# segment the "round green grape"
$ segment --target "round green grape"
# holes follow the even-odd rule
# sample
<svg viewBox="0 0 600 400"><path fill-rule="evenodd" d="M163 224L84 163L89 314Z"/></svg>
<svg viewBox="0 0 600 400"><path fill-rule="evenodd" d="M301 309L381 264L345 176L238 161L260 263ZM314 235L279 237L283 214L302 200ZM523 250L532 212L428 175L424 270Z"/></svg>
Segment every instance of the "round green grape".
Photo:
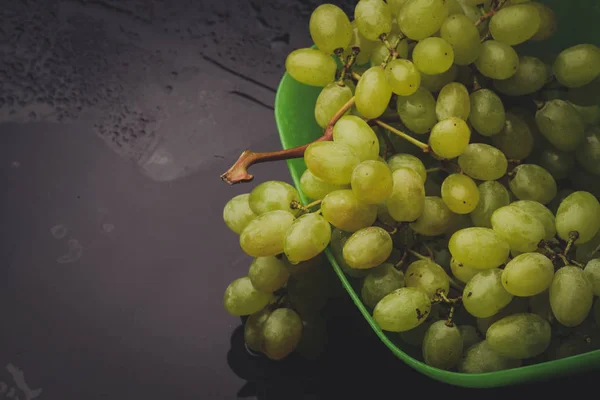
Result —
<svg viewBox="0 0 600 400"><path fill-rule="evenodd" d="M527 313L520 313L505 317L491 325L486 334L486 340L494 351L505 357L515 359L524 359L534 357L542 353L548 348L551 338L551 327L548 321L535 314Z"/></svg>
<svg viewBox="0 0 600 400"><path fill-rule="evenodd" d="M382 34L388 34L392 28L392 16L388 5L382 0L360 0L354 9L354 16L356 25L361 34L368 39L373 41L378 40Z"/></svg>
<svg viewBox="0 0 600 400"><path fill-rule="evenodd" d="M369 308L373 309L382 298L397 289L405 287L405 276L403 272L397 269L391 263L384 263L369 270L368 275L364 278L361 289L361 297L363 301Z"/></svg>
<svg viewBox="0 0 600 400"><path fill-rule="evenodd" d="M351 183L351 176L354 169L361 161L359 157L352 148L344 144L327 141L315 142L309 145L305 151L304 160L308 168L313 175L329 183L339 185L345 185Z"/></svg>
<svg viewBox="0 0 600 400"><path fill-rule="evenodd" d="M253 257L264 257L276 255L283 252L284 236L286 231L292 224L295 218L290 212L279 210L264 213L251 221L242 232L240 236L240 245L244 252Z"/></svg>
<svg viewBox="0 0 600 400"><path fill-rule="evenodd" d="M262 183L257 186L250 192L249 200L249 206L256 215L261 215L269 211L282 210L287 211L296 216L299 211L291 206L292 202L300 202L300 198L296 189L291 185L285 182L279 181L268 181Z"/></svg>
<svg viewBox="0 0 600 400"><path fill-rule="evenodd" d="M454 233L451 237L448 244L449 251L457 261L472 268L482 270L495 268L503 264L508 257L510 249L508 242L501 237L494 230L487 228L473 227L460 230Z"/></svg>
<svg viewBox="0 0 600 400"><path fill-rule="evenodd" d="M530 39L537 41L545 40L552 36L557 29L557 19L556 15L553 10L549 7L543 4L536 2L531 2L530 4L535 7L538 11L540 18L540 25L537 31Z"/></svg>
<svg viewBox="0 0 600 400"><path fill-rule="evenodd" d="M263 309L273 298L272 294L259 291L252 285L250 278L246 276L235 280L229 285L225 291L224 298L224 306L228 313L235 316L243 316L253 314Z"/></svg>
<svg viewBox="0 0 600 400"><path fill-rule="evenodd" d="M468 283L479 271L478 269L474 269L459 262L453 257L450 264L451 271L454 277L455 277L460 281L464 283Z"/></svg>
<svg viewBox="0 0 600 400"><path fill-rule="evenodd" d="M351 185L353 191L358 199L363 202L369 204L377 204L385 201L392 195L393 183L392 173L386 163L379 161L367 160L358 165L353 171Z"/></svg>
<svg viewBox="0 0 600 400"><path fill-rule="evenodd" d="M596 197L588 192L582 191L578 191L569 195L561 202L556 214L556 227L558 235L564 240L570 240L571 234L576 232L577 236L574 242L578 245L584 244L592 239L600 229L600 204Z"/></svg>
<svg viewBox="0 0 600 400"><path fill-rule="evenodd" d="M350 187L347 185L337 185L326 182L315 176L307 169L302 175L300 181L300 187L303 193L309 197L310 199L317 200L323 199L326 195L333 191L343 189L347 189Z"/></svg>
<svg viewBox="0 0 600 400"><path fill-rule="evenodd" d="M379 227L368 227L359 230L352 235L345 243L343 249L343 256L345 261L351 268L360 269L367 269L372 268L381 264L388 259L392 251L393 245L390 234L385 230Z"/></svg>
<svg viewBox="0 0 600 400"><path fill-rule="evenodd" d="M423 182L425 182L427 178L427 174L426 169L422 161L417 157L413 155L404 153L400 153L392 156L388 158L387 163L392 173L400 168L408 168L413 170L419 174L422 178Z"/></svg>
<svg viewBox="0 0 600 400"><path fill-rule="evenodd" d="M424 322L428 316L431 310L431 301L424 292L416 288L403 287L395 290L386 296L378 302L373 312L373 317L375 321L383 330L393 332L403 332L415 328Z"/></svg>
<svg viewBox="0 0 600 400"><path fill-rule="evenodd" d="M451 174L446 178L442 184L441 193L441 198L451 211L458 214L467 214L473 211L479 202L479 191L477 186L473 180L466 175L460 174Z"/></svg>
<svg viewBox="0 0 600 400"><path fill-rule="evenodd" d="M348 17L342 9L332 4L322 4L312 12L309 23L309 29L311 37L316 46L322 51L328 54L332 53L337 49L344 49L349 45L352 37L352 27Z"/></svg>
<svg viewBox="0 0 600 400"><path fill-rule="evenodd" d="M321 211L324 218L335 227L347 232L354 232L372 225L375 221L377 217L377 206L364 203L358 200L352 190L338 190L330 193L322 200L321 207Z"/></svg>
<svg viewBox="0 0 600 400"><path fill-rule="evenodd" d="M504 106L500 98L492 91L488 89L481 89L471 93L470 98L470 107L471 111L469 117L469 121L477 132L484 136L492 136L501 132L505 126L506 116Z"/></svg>
<svg viewBox="0 0 600 400"><path fill-rule="evenodd" d="M509 243L511 250L522 252L534 252L538 247L538 245L545 236L545 231L544 227L540 221L523 210L509 205L498 209L491 216L492 229Z"/></svg>
<svg viewBox="0 0 600 400"><path fill-rule="evenodd" d="M554 274L554 266L551 260L539 253L524 253L512 259L505 267L502 273L502 283L505 289L513 295L523 297L534 296L547 290L552 282Z"/></svg>
<svg viewBox="0 0 600 400"><path fill-rule="evenodd" d="M305 48L292 51L287 57L285 64L286 70L293 78L301 83L312 86L318 86L323 87L334 81L337 67L334 59L330 56L316 49Z"/></svg>
<svg viewBox="0 0 600 400"><path fill-rule="evenodd" d="M397 15L397 23L401 31L409 38L415 40L421 40L429 37L439 30L445 20L448 16L448 6L446 0L408 0L400 9Z"/></svg>
<svg viewBox="0 0 600 400"><path fill-rule="evenodd" d="M480 54L475 63L478 70L486 77L500 80L509 78L516 73L519 65L519 60L517 52L509 45L495 40L488 40L483 42Z"/></svg>
<svg viewBox="0 0 600 400"><path fill-rule="evenodd" d="M244 336L245 342L250 349L256 352L262 352L262 348L263 336L262 330L265 322L271 314L272 310L267 307L251 315L250 315L248 319L244 325Z"/></svg>
<svg viewBox="0 0 600 400"><path fill-rule="evenodd" d="M549 295L551 308L556 320L565 326L572 327L580 325L588 315L592 306L594 295L592 284L582 269L575 266L566 266L557 270L549 290Z"/></svg>
<svg viewBox="0 0 600 400"><path fill-rule="evenodd" d="M419 217L413 222L409 224L412 230L421 235L426 236L437 236L446 233L450 228L453 221L453 214L441 198L436 196L425 196L423 211Z"/></svg>
<svg viewBox="0 0 600 400"><path fill-rule="evenodd" d="M434 37L429 37L418 42L413 51L413 61L418 70L426 74L431 75L440 74L448 70L452 65L454 61L454 52L452 46L442 38Z"/></svg>
<svg viewBox="0 0 600 400"><path fill-rule="evenodd" d="M454 82L448 84L441 89L436 102L436 115L439 121L452 117L456 117L466 121L468 119L470 112L470 100L469 93L466 87L460 83Z"/></svg>
<svg viewBox="0 0 600 400"><path fill-rule="evenodd" d="M510 194L506 188L498 182L494 181L487 181L477 186L480 194L478 203L474 210L470 214L471 220L476 227L492 228L491 219L493 212L502 207L510 205Z"/></svg>
<svg viewBox="0 0 600 400"><path fill-rule="evenodd" d="M463 341L459 328L454 324L447 325L446 321L441 320L433 323L428 329L423 341L423 356L425 363L436 368L448 370L456 366L461 358L463 350Z"/></svg>
<svg viewBox="0 0 600 400"><path fill-rule="evenodd" d="M436 101L431 92L420 86L416 92L409 96L399 96L397 99L397 112L406 128L417 134L424 134L430 131L437 122L435 110L436 106Z"/></svg>
<svg viewBox="0 0 600 400"><path fill-rule="evenodd" d="M532 164L521 164L514 169L512 178L509 184L511 190L516 197L521 200L533 200L545 205L549 203L557 195L557 186L556 182L550 173L538 165Z"/></svg>
<svg viewBox="0 0 600 400"><path fill-rule="evenodd" d="M491 137L492 144L504 153L506 157L510 159L521 160L527 158L532 152L534 144L534 137L527 123L521 116L509 111L505 115L505 123L501 132Z"/></svg>
<svg viewBox="0 0 600 400"><path fill-rule="evenodd" d="M298 345L301 338L303 326L301 318L294 310L287 308L279 308L272 312L263 325L263 339L262 348L265 355L272 360L281 360L290 354Z"/></svg>
<svg viewBox="0 0 600 400"><path fill-rule="evenodd" d="M522 43L526 41L536 34L540 26L541 19L538 10L533 6L529 4L521 4L508 7L504 7L497 11L491 19L489 26L490 33L494 39L512 46Z"/></svg>
<svg viewBox="0 0 600 400"><path fill-rule="evenodd" d="M494 88L501 93L512 96L521 96L534 93L540 90L546 84L552 73L550 67L537 58L528 56L521 56L519 59L519 65L517 71L510 78L502 80L494 80Z"/></svg>
<svg viewBox="0 0 600 400"><path fill-rule="evenodd" d="M281 288L286 283L290 276L290 272L284 261L274 256L267 257L259 257L254 259L250 266L248 275L254 287L259 291L271 293Z"/></svg>
<svg viewBox="0 0 600 400"><path fill-rule="evenodd" d="M379 140L371 127L362 119L356 116L348 115L343 117L334 125L333 132L333 137L334 143L346 145L351 148L361 161L370 160L376 160L379 156Z"/></svg>
<svg viewBox="0 0 600 400"><path fill-rule="evenodd" d="M385 112L392 95L392 89L387 81L385 71L381 66L373 66L366 71L362 76L357 85L355 93L355 100L356 108L364 118L371 119L379 117ZM368 0L371 1L383 1L381 0Z"/></svg>
<svg viewBox="0 0 600 400"><path fill-rule="evenodd" d="M410 264L405 273L405 283L406 287L414 287L423 291L429 298L433 298L438 291L442 291L447 294L449 290L449 280L443 268L439 265L429 260L419 260Z"/></svg>
<svg viewBox="0 0 600 400"><path fill-rule="evenodd" d="M468 313L478 318L485 318L493 316L510 303L514 296L506 291L503 286L501 281L502 269L494 268L481 271L470 279L464 288L462 298L463 304Z"/></svg>
<svg viewBox="0 0 600 400"><path fill-rule="evenodd" d="M470 18L462 14L455 14L448 17L444 22L440 30L440 37L448 42L452 46L454 53L454 63L457 65L468 65L474 62L478 57L481 51L480 35L478 29L475 27Z"/></svg>
<svg viewBox="0 0 600 400"><path fill-rule="evenodd" d="M556 234L556 228L555 217L552 213L547 207L536 201L526 200L521 200L510 203L510 205L521 209L532 216L540 221L544 227L545 234L544 237L545 240L551 240Z"/></svg>
<svg viewBox="0 0 600 400"><path fill-rule="evenodd" d="M496 180L505 175L508 167L508 162L505 155L501 151L494 147L483 143L472 143L467 146L465 150L458 158L458 163L464 173L475 179L489 181Z"/></svg>
<svg viewBox="0 0 600 400"><path fill-rule="evenodd" d="M502 356L496 352L490 347L488 341L484 340L472 346L466 350L463 357L458 365L458 371L464 373L486 373L498 371L520 367L522 363L521 360L507 358Z"/></svg>
<svg viewBox="0 0 600 400"><path fill-rule="evenodd" d="M429 144L434 153L443 158L450 159L460 156L465 150L469 144L471 133L469 128L465 121L459 118L453 117L438 122L432 129L429 139Z"/></svg>
<svg viewBox="0 0 600 400"><path fill-rule="evenodd" d="M557 99L547 102L541 109L537 111L535 118L536 124L540 131L551 144L558 149L567 152L574 151L584 138L585 130L585 124L581 116L574 107L567 102L562 100Z"/></svg>
<svg viewBox="0 0 600 400"><path fill-rule="evenodd" d="M414 93L419 88L421 80L421 76L420 73L411 61L402 59L396 59L389 62L385 70L388 84L394 93L401 96L408 96Z"/></svg>
<svg viewBox="0 0 600 400"><path fill-rule="evenodd" d="M585 267L584 271L586 275L592 284L593 291L595 296L600 296L600 258L596 258L598 259L593 259L588 262Z"/></svg>
<svg viewBox="0 0 600 400"><path fill-rule="evenodd" d="M348 85L341 86L336 83L330 83L329 85L325 86L317 98L315 106L315 119L321 128L325 128L333 117L342 107L345 104L352 98L353 94L351 89ZM346 114L350 111L348 110Z"/></svg>
<svg viewBox="0 0 600 400"><path fill-rule="evenodd" d="M223 211L223 219L227 226L235 233L240 234L250 221L257 217L250 207L249 202L250 193L238 195L227 202Z"/></svg>
<svg viewBox="0 0 600 400"><path fill-rule="evenodd" d="M331 236L331 228L328 222L320 215L310 213L302 216L295 220L285 234L284 245L284 251L288 260L293 264L308 260L316 256L324 250L330 242Z"/></svg>
<svg viewBox="0 0 600 400"><path fill-rule="evenodd" d="M412 169L403 167L393 172L393 188L391 197L386 202L387 208L390 215L398 222L409 222L414 221L421 216L425 207L425 191L423 181L420 175Z"/></svg>
<svg viewBox="0 0 600 400"><path fill-rule="evenodd" d="M591 82L600 75L600 48L592 44L578 44L562 51L557 57L553 65L553 72L558 82L564 86L571 88L576 88L581 87Z"/></svg>

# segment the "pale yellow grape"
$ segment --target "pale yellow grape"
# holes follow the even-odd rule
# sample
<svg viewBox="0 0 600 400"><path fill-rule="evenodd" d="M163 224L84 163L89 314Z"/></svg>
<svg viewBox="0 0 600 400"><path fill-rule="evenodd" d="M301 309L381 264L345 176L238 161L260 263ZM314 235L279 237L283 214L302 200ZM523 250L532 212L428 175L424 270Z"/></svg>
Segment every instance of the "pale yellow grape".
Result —
<svg viewBox="0 0 600 400"><path fill-rule="evenodd" d="M519 65L519 60L517 52L510 46L495 40L488 40L483 42L480 54L475 63L478 70L486 77L494 79L507 79L516 73Z"/></svg>
<svg viewBox="0 0 600 400"><path fill-rule="evenodd" d="M595 296L600 296L600 259L592 259L585 265L584 271L586 275L592 284L593 291Z"/></svg>
<svg viewBox="0 0 600 400"><path fill-rule="evenodd" d="M502 285L501 279L502 269L494 268L481 271L470 279L464 288L462 296L463 305L468 313L478 318L485 318L493 316L510 303L514 296L506 291Z"/></svg>
<svg viewBox="0 0 600 400"><path fill-rule="evenodd" d="M591 309L594 295L592 284L582 269L575 266L566 266L557 270L549 290L550 300L552 311L558 322L567 327L573 327L582 323L588 315Z"/></svg>
<svg viewBox="0 0 600 400"><path fill-rule="evenodd" d="M491 325L486 334L486 340L491 348L502 356L514 359L524 359L534 357L544 352L550 344L551 338L551 327L548 321L535 314L527 313L520 313L505 317Z"/></svg>
<svg viewBox="0 0 600 400"><path fill-rule="evenodd" d="M290 273L285 261L274 256L268 257L259 257L254 259L249 268L248 276L254 287L258 290L270 293L274 292L282 287L286 283L290 276Z"/></svg>
<svg viewBox="0 0 600 400"><path fill-rule="evenodd" d="M468 283L480 270L472 268L459 262L453 257L451 260L450 266L453 276L463 283Z"/></svg>
<svg viewBox="0 0 600 400"><path fill-rule="evenodd" d="M411 169L418 173L422 178L424 183L427 178L427 174L426 169L422 161L417 157L413 155L404 153L400 153L392 156L388 158L387 163L392 173L398 169L403 167Z"/></svg>
<svg viewBox="0 0 600 400"><path fill-rule="evenodd" d="M397 99L397 112L406 128L417 134L424 134L430 131L437 122L437 119L435 111L436 101L431 92L421 86L416 92L409 96L399 96Z"/></svg>
<svg viewBox="0 0 600 400"><path fill-rule="evenodd" d="M302 83L312 86L319 86L323 87L334 81L337 65L332 57L316 49L304 48L292 51L287 57L285 62L286 70L294 79Z"/></svg>
<svg viewBox="0 0 600 400"><path fill-rule="evenodd" d="M302 216L295 220L285 234L284 245L284 251L287 258L292 264L294 264L314 258L326 248L330 241L331 237L331 225L321 215L310 213Z"/></svg>
<svg viewBox="0 0 600 400"><path fill-rule="evenodd" d="M411 288L403 287L392 292L379 301L373 312L373 317L382 330L394 332L403 332L415 328L424 322L428 316L431 310L431 302L425 293L416 288Z"/></svg>
<svg viewBox="0 0 600 400"><path fill-rule="evenodd" d="M454 51L454 63L457 65L468 65L474 62L480 54L481 46L479 31L474 25L470 18L462 14L455 14L447 18L441 27L440 32L441 38L447 41L452 47Z"/></svg>
<svg viewBox="0 0 600 400"><path fill-rule="evenodd" d="M551 240L556 234L556 228L555 217L552 213L547 207L536 201L528 200L521 200L510 203L510 205L521 209L540 221L544 227L545 232L544 239L547 240Z"/></svg>
<svg viewBox="0 0 600 400"><path fill-rule="evenodd" d="M382 34L388 34L392 28L392 16L388 5L382 0L360 0L356 6L354 12L354 18L356 22L356 26L363 36L370 40L377 41Z"/></svg>
<svg viewBox="0 0 600 400"><path fill-rule="evenodd" d="M358 199L364 203L373 204L377 204L385 201L391 196L393 188L393 182L392 173L386 163L380 161L368 160L356 166L353 172L351 183L352 189Z"/></svg>
<svg viewBox="0 0 600 400"><path fill-rule="evenodd" d="M267 181L258 185L251 191L248 199L250 208L257 215L261 215L268 211L281 210L288 211L294 215L298 214L299 210L292 208L292 202L300 202L300 197L295 187L283 181Z"/></svg>
<svg viewBox="0 0 600 400"><path fill-rule="evenodd" d="M488 228L474 227L460 230L453 234L448 243L448 247L453 257L459 262L472 268L481 270L495 268L503 264L508 257L510 249L508 242L501 237L494 231Z"/></svg>
<svg viewBox="0 0 600 400"><path fill-rule="evenodd" d="M249 202L250 193L238 195L227 202L223 211L223 219L227 226L235 233L240 234L250 221L257 217L250 207Z"/></svg>
<svg viewBox="0 0 600 400"><path fill-rule="evenodd" d="M418 70L426 74L433 75L442 73L448 70L452 65L454 61L454 52L452 46L442 38L434 37L428 37L428 38L421 40L415 47L413 51L413 61Z"/></svg>
<svg viewBox="0 0 600 400"><path fill-rule="evenodd" d="M304 156L304 160L311 173L317 177L329 183L339 185L345 185L350 183L351 179L351 175L354 167L360 163L360 159L354 151L348 146L338 143L326 141L310 144L306 150Z"/></svg>
<svg viewBox="0 0 600 400"><path fill-rule="evenodd" d="M515 6L501 8L491 19L489 26L490 33L494 39L512 46L525 42L537 33L541 22L538 10L533 6L529 4L520 4Z"/></svg>
<svg viewBox="0 0 600 400"><path fill-rule="evenodd" d="M501 151L494 147L483 143L470 143L460 155L458 159L458 163L464 173L475 179L489 181L496 180L505 175L508 167L508 162L505 155Z"/></svg>
<svg viewBox="0 0 600 400"><path fill-rule="evenodd" d="M457 157L463 153L469 144L471 133L469 128L465 121L459 118L451 117L437 123L432 129L429 140L429 143L434 153L443 158L450 159Z"/></svg>
<svg viewBox="0 0 600 400"><path fill-rule="evenodd" d="M423 211L416 221L412 222L409 226L416 232L424 236L437 236L446 233L451 227L453 220L453 214L440 197L434 196L426 196L425 199Z"/></svg>
<svg viewBox="0 0 600 400"><path fill-rule="evenodd" d="M226 288L224 295L224 306L228 313L235 316L240 316L249 315L259 311L265 307L273 298L273 294L259 291L253 286L249 277L246 276L235 280Z"/></svg>
<svg viewBox="0 0 600 400"><path fill-rule="evenodd" d="M491 140L493 145L504 153L507 158L512 159L521 160L527 158L532 152L534 144L534 138L528 125L524 119L511 111L505 113L505 122L504 127L501 132L492 136Z"/></svg>
<svg viewBox="0 0 600 400"><path fill-rule="evenodd" d="M360 269L368 269L379 265L386 261L392 252L393 244L390 234L385 230L379 227L375 227L371 226L357 231L346 241L343 247L343 256L345 261L351 268Z"/></svg>
<svg viewBox="0 0 600 400"><path fill-rule="evenodd" d="M562 51L557 57L553 65L553 71L558 82L564 86L571 88L576 88L581 87L591 82L600 75L600 48L592 44L578 44Z"/></svg>
<svg viewBox="0 0 600 400"><path fill-rule="evenodd" d="M373 66L366 71L361 77L356 87L355 96L356 108L364 118L371 119L381 116L385 111L392 95L392 90L387 81L384 69L380 66Z"/></svg>
<svg viewBox="0 0 600 400"><path fill-rule="evenodd" d="M510 204L510 194L505 186L496 181L486 181L478 186L479 194L479 201L476 207L470 214L471 220L476 227L492 228L491 216L497 209Z"/></svg>
<svg viewBox="0 0 600 400"><path fill-rule="evenodd" d="M298 345L301 339L302 331L302 321L300 317L294 310L287 308L279 308L272 312L263 325L263 339L262 348L265 355L273 360L281 360L290 354Z"/></svg>
<svg viewBox="0 0 600 400"><path fill-rule="evenodd" d="M342 9L332 4L322 4L312 12L309 23L309 31L315 45L322 51L328 54L332 53L337 49L343 49L348 46L352 38L352 27L348 17Z"/></svg>
<svg viewBox="0 0 600 400"><path fill-rule="evenodd" d="M346 145L352 149L359 158L361 162L367 160L376 160L379 156L379 140L371 127L362 119L356 116L348 115L343 117L334 125L333 132L333 137L334 143Z"/></svg>
<svg viewBox="0 0 600 400"><path fill-rule="evenodd" d="M544 238L545 232L544 227L540 221L521 209L509 205L498 209L492 214L491 219L492 227L495 232L509 243L511 250L522 252L532 252L536 250L540 241Z"/></svg>
<svg viewBox="0 0 600 400"><path fill-rule="evenodd" d="M529 3L534 6L538 11L540 18L540 23L539 27L537 31L530 39L535 41L546 40L556 32L557 28L557 19L556 15L552 9L546 5L541 3L535 2Z"/></svg>
<svg viewBox="0 0 600 400"><path fill-rule="evenodd" d="M469 117L469 121L477 132L484 136L492 136L501 132L504 128L506 117L504 106L500 98L492 91L488 89L483 89L472 92L470 96L471 110Z"/></svg>
<svg viewBox="0 0 600 400"><path fill-rule="evenodd" d="M421 86L431 92L438 92L446 85L458 79L459 69L454 63L448 70L440 74L430 75L420 72L421 78Z"/></svg>
<svg viewBox="0 0 600 400"><path fill-rule="evenodd" d="M323 88L316 101L315 108L315 119L321 128L325 128L333 117L342 107L345 104L352 98L353 93L348 85L341 86L334 82ZM346 114L350 111L348 110Z"/></svg>
<svg viewBox="0 0 600 400"><path fill-rule="evenodd" d="M436 115L439 121L452 117L456 117L466 121L468 119L470 112L470 100L469 93L466 87L460 83L456 82L448 84L442 88L438 95L436 103Z"/></svg>
<svg viewBox="0 0 600 400"><path fill-rule="evenodd" d="M527 297L536 295L548 289L553 279L554 273L554 266L551 260L539 253L524 253L513 258L505 267L502 273L502 283L505 289L510 293L516 296Z"/></svg>
<svg viewBox="0 0 600 400"><path fill-rule="evenodd" d="M409 265L405 272L405 283L406 287L414 287L423 291L429 298L433 298L437 291L440 290L447 294L449 290L449 280L443 268L439 265L432 261L426 260L417 260Z"/></svg>
<svg viewBox="0 0 600 400"><path fill-rule="evenodd" d="M595 196L586 191L578 191L569 195L561 202L556 214L556 226L558 235L565 240L569 240L571 232L577 232L578 236L575 242L578 245L584 244L592 239L600 229L600 204Z"/></svg>
<svg viewBox="0 0 600 400"><path fill-rule="evenodd" d="M538 165L532 164L521 164L514 169L512 178L509 183L509 186L514 195L521 200L531 200L536 201L542 204L547 204L557 195L557 186L556 182L550 173Z"/></svg>
<svg viewBox="0 0 600 400"><path fill-rule="evenodd" d="M408 222L415 221L423 212L425 205L425 191L423 181L420 175L412 169L403 167L396 170L392 175L394 184L391 197L386 202L389 214L398 222Z"/></svg>
<svg viewBox="0 0 600 400"><path fill-rule="evenodd" d="M459 328L454 324L449 324L441 320L433 323L428 329L423 341L423 356L425 363L433 367L441 369L448 370L456 366L461 358L463 350L463 341Z"/></svg>
<svg viewBox="0 0 600 400"><path fill-rule="evenodd" d="M402 96L408 96L414 93L419 88L421 80L421 76L420 73L411 61L402 59L396 59L389 62L385 70L388 83L393 93Z"/></svg>
<svg viewBox="0 0 600 400"><path fill-rule="evenodd" d="M451 174L443 181L441 191L441 198L451 211L458 214L467 214L473 211L479 202L479 191L477 186L473 180L466 175L460 174Z"/></svg>
<svg viewBox="0 0 600 400"><path fill-rule="evenodd" d="M397 22L400 29L408 38L415 40L421 40L429 37L439 30L445 20L448 16L448 6L446 0L408 0L400 9L397 18Z"/></svg>
<svg viewBox="0 0 600 400"><path fill-rule="evenodd" d="M289 211L277 210L264 213L251 221L244 229L240 236L240 246L244 252L253 257L264 257L276 255L283 252L285 233L292 224L295 218Z"/></svg>
<svg viewBox="0 0 600 400"><path fill-rule="evenodd" d="M307 169L302 175L300 181L300 186L305 195L314 200L318 200L322 199L329 193L336 190L344 189L348 189L350 185L338 185L329 183L315 176Z"/></svg>
<svg viewBox="0 0 600 400"><path fill-rule="evenodd" d="M494 81L494 86L496 90L504 94L512 96L520 96L534 93L540 90L548 81L552 73L550 67L537 58L528 56L521 56L519 59L519 66L515 74L507 79Z"/></svg>
<svg viewBox="0 0 600 400"><path fill-rule="evenodd" d="M352 190L338 190L328 194L322 201L321 206L321 211L324 218L335 227L346 232L354 232L358 230L372 225L375 221L377 217L377 206L363 203L358 200Z"/></svg>

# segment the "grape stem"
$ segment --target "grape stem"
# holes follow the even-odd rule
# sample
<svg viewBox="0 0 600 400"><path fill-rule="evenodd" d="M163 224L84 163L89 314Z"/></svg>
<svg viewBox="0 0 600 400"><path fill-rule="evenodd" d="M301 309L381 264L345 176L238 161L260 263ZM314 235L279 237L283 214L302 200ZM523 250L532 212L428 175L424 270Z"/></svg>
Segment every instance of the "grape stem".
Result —
<svg viewBox="0 0 600 400"><path fill-rule="evenodd" d="M277 161L303 157L305 150L311 143L304 145L284 150L280 150L271 152L254 152L248 149L243 152L231 168L221 175L221 179L225 182L231 185L243 182L248 182L253 180L254 176L246 171L249 167L255 164L271 161ZM312 142L313 143L325 141L331 141L333 137L333 128L335 124L355 103L355 99L353 96L347 103L342 106L329 122L322 136Z"/></svg>
<svg viewBox="0 0 600 400"><path fill-rule="evenodd" d="M405 250L401 258L398 263L397 263L393 266L398 270L400 270L407 256L408 252L408 251Z"/></svg>
<svg viewBox="0 0 600 400"><path fill-rule="evenodd" d="M344 86L344 82L343 82L346 77L347 73L352 70L351 69L360 51L360 47L353 47L352 50L352 54L347 57L346 62L344 65L337 83L340 86Z"/></svg>
<svg viewBox="0 0 600 400"><path fill-rule="evenodd" d="M506 0L499 0L497 6L492 9L488 12L482 15L474 24L477 27L483 23L486 20L490 18L495 15L500 8L508 1Z"/></svg>
<svg viewBox="0 0 600 400"><path fill-rule="evenodd" d="M569 252L573 244L578 238L579 237L579 233L575 231L573 231L569 233L569 239L563 253L565 256L568 255Z"/></svg>
<svg viewBox="0 0 600 400"><path fill-rule="evenodd" d="M378 125L401 137L411 143L420 148L423 152L427 153L431 153L433 154L431 150L429 145L425 144L405 133L397 129L378 119L375 119L374 122Z"/></svg>
<svg viewBox="0 0 600 400"><path fill-rule="evenodd" d="M407 253L408 252L414 256L420 259L421 260L432 261L432 259L417 252L411 249L407 249Z"/></svg>
<svg viewBox="0 0 600 400"><path fill-rule="evenodd" d="M320 199L312 202L305 206L304 206L299 202L295 200L293 200L290 204L290 208L293 209L297 209L301 210L305 212L311 212L310 208L319 205L322 201L322 199Z"/></svg>

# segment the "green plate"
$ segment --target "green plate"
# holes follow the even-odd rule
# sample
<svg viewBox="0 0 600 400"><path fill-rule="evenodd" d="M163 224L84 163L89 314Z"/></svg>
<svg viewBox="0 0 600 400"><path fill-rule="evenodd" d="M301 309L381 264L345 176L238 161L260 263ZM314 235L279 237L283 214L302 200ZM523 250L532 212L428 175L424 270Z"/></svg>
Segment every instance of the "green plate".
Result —
<svg viewBox="0 0 600 400"><path fill-rule="evenodd" d="M374 320L329 250L325 253L346 290L375 333L388 348L393 353L404 362L416 370L434 379L454 385L479 388L504 386L514 384L549 379L556 376L571 374L600 367L600 350L559 360L508 370L482 374L464 374L437 369L429 366L407 354L415 351L408 345L400 345L394 342L382 331ZM595 0L548 0L543 2L551 6L558 16L558 32L548 41L519 46L518 54L535 55L547 60L564 48L581 43L593 43L599 46L600 32L600 3ZM286 73L280 82L275 101L275 117L282 145L284 149L306 144L322 135L322 130L317 124L314 117L314 105L321 88L307 86L296 81ZM303 159L287 160L291 175L296 187L300 189L300 177L306 168ZM300 195L305 204L308 199L300 190Z"/></svg>

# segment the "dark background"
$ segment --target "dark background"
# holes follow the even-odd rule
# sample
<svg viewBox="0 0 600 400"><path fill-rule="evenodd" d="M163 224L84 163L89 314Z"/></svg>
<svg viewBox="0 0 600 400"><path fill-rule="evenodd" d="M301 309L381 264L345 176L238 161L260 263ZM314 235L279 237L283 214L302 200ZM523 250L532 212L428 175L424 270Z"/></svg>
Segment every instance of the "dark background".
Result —
<svg viewBox="0 0 600 400"><path fill-rule="evenodd" d="M240 251L236 237L220 219L226 200L267 179L290 180L285 163L255 166L252 171L257 177L255 183L230 187L218 179L244 148L264 150L279 148L272 107L285 56L292 49L309 45L308 17L319 2L303 0L79 0L0 0L0 183L3 189L0 212L0 400L11 397L28 398L10 373L12 366L22 369L28 386L37 392L39 400L69 399L310 399L401 396L413 387L423 396L465 394L465 390L439 384L412 371L390 354L344 297L329 307L330 347L321 361L311 363L292 358L278 364L246 354L239 318L228 316L222 306L222 293L230 281L247 273L250 259ZM500 389L507 394L543 388L579 387L592 379L591 374L540 385ZM341 5L351 11L350 0Z"/></svg>

